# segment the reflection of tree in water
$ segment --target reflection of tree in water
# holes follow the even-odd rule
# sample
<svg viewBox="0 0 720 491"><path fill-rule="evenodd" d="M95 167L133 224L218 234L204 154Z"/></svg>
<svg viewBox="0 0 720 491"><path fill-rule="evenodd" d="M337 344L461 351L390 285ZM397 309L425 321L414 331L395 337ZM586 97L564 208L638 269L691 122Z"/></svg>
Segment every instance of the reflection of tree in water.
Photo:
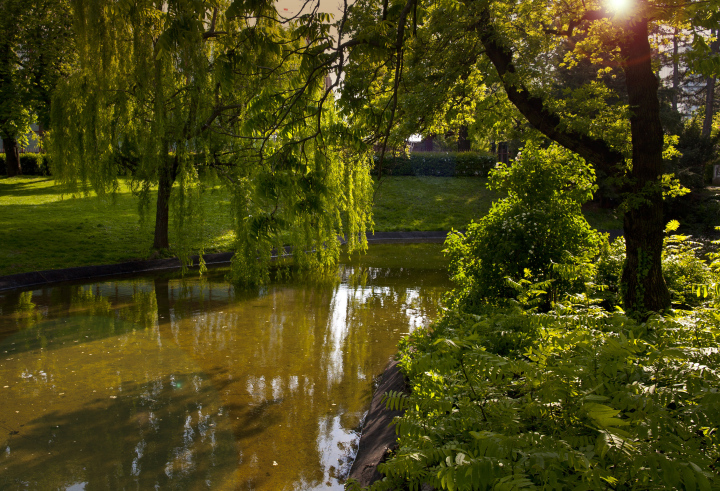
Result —
<svg viewBox="0 0 720 491"><path fill-rule="evenodd" d="M110 315L112 307L109 299L98 291L93 291L92 287L85 287L79 286L74 289L71 300L71 305L70 310L78 314L96 316L105 316Z"/></svg>
<svg viewBox="0 0 720 491"><path fill-rule="evenodd" d="M202 374L185 372L142 384L126 385L116 399L94 399L70 412L53 411L16 429L3 448L3 471L0 475L0 488L63 489L72 484L85 482L85 489L153 489L213 487L223 484L229 479L236 466L237 455L227 416L212 387L202 381Z"/></svg>
<svg viewBox="0 0 720 491"><path fill-rule="evenodd" d="M143 289L136 289L132 295L132 302L128 305L117 309L117 315L122 319L135 324L145 329L153 328L157 324L158 307L156 295L154 291L147 291Z"/></svg>
<svg viewBox="0 0 720 491"><path fill-rule="evenodd" d="M395 352L399 336L435 315L447 276L428 270L419 277L406 269L343 267L332 281L278 282L254 291L238 290L225 282L221 271L199 279L179 279L159 274L150 281L110 282L79 290L77 286L44 290L38 298L60 300L48 310L58 321L45 322L29 332L42 332L50 348L108 338L109 343L117 346L114 337L127 335L123 339L147 338L159 349L179 349L207 378L203 385L217 392L229 433L236 440L234 482L239 487L262 489L284 489L311 488L342 477L354 452L351 437L369 404L373 379ZM125 420L145 417L103 409L109 417L118 418L120 431L109 436L98 430L104 441L119 438L121 448L110 448L96 474L108 472L113 485L130 482L132 463L139 451L147 456L150 448L163 456L176 447L178 467L183 461L184 449L173 440L185 426L179 415L190 416L191 430L197 435L196 407L178 412L168 432L167 448L161 450L163 439L138 433ZM72 408L64 423L47 418L48 424L72 425L69 418L101 418L102 411L91 404ZM41 348L35 335L22 340L23 350ZM102 454L104 450L92 442L90 430L81 444ZM86 449L73 449L81 464L89 465ZM158 462L144 464L151 476L163 466ZM156 377L167 392L169 374ZM153 366L154 360L142 358L139 365ZM167 486L188 484L179 477ZM147 414L141 400L136 414ZM27 462L22 472L36 472ZM179 404L192 404L191 394ZM114 425L111 419L93 425ZM121 398L109 405L115 409ZM139 387L133 397L141 397Z"/></svg>
<svg viewBox="0 0 720 491"><path fill-rule="evenodd" d="M17 298L17 304L14 309L12 316L16 321L17 327L21 329L26 329L32 327L42 320L43 315L35 303L32 302L33 294L32 290L18 293Z"/></svg>

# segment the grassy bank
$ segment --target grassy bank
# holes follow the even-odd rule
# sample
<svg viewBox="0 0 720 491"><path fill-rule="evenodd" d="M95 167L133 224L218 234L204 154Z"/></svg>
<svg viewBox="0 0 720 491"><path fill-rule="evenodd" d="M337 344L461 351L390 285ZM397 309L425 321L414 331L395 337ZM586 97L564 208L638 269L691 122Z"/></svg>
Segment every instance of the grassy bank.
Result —
<svg viewBox="0 0 720 491"><path fill-rule="evenodd" d="M52 179L45 177L21 177L17 178L0 178L0 228L3 232L0 244L0 276L30 271L119 262L149 257L153 238L154 213L149 213L141 224L137 200L124 181L114 198L100 199L93 192L90 196L71 197ZM230 250L232 243L230 205L227 193L218 191L206 193L205 206L212 205L213 213L208 213L206 228L209 245L208 252ZM173 240L173 228L171 223L171 243ZM150 209L154 212L154 199Z"/></svg>
<svg viewBox="0 0 720 491"><path fill-rule="evenodd" d="M0 226L3 238L0 242L0 275L86 265L113 263L149 257L155 214L150 212L141 224L137 201L124 181L114 199L101 199L94 195L74 197L63 193L63 189L48 177L20 177L15 178L0 178ZM471 219L484 215L498 195L486 189L486 179L476 178L403 177L386 177L377 187L374 210L376 231L418 231L464 229ZM205 195L207 252L230 251L233 239L230 197L223 189L212 189ZM592 224L601 228L615 228L620 226L606 210L593 210L587 215ZM171 244L173 239L171 222Z"/></svg>

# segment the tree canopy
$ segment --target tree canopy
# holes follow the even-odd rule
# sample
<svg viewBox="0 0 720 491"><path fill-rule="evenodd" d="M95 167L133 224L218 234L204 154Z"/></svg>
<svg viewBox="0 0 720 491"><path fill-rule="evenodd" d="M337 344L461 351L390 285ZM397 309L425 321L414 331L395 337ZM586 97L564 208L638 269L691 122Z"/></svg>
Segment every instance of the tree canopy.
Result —
<svg viewBox="0 0 720 491"><path fill-rule="evenodd" d="M4 33L0 39L0 136L3 140L7 161L7 174L11 176L22 173L18 154L19 146L27 146L31 123L37 122L44 126L49 124L50 98L55 85L64 72L65 64L72 52L72 41L70 27L70 10L67 1L45 0L34 0L28 1L8 0L0 3L0 32Z"/></svg>
<svg viewBox="0 0 720 491"><path fill-rule="evenodd" d="M664 310L670 298L661 270L663 175L663 151L667 146L661 125L653 43L659 26L680 29L695 40L685 57L710 75L720 71L711 35L719 20L718 0L692 2L648 1L608 4L597 2L365 0L345 4L335 24L317 2L305 2L298 14L284 18L271 1L178 0L169 2L123 0L119 2L73 2L79 56L76 68L57 93L53 140L59 174L69 185L80 182L102 191L112 190L120 173L129 171L146 206L151 186L158 184L154 248L166 249L170 202L177 203L177 226L191 225L192 195L200 189L199 170L215 172L234 188L237 203L238 245L248 272L254 256L297 240L304 250L316 250L315 259L325 263L324 251L336 251L335 234L347 232L351 238L362 237L369 220L369 148L380 143L381 152L413 134L466 129L492 136L520 130L531 139L551 139L593 164L598 175L612 180L622 193L627 257L623 278L625 307L638 312Z"/></svg>
<svg viewBox="0 0 720 491"><path fill-rule="evenodd" d="M236 274L241 281L256 282L267 276L267 261L273 249L281 252L284 245L292 245L301 264L328 265L337 262L340 235L347 235L351 249L364 246L370 203L369 157L362 145L347 145L348 127L334 112L332 88L326 86L327 69L321 56L327 44L328 17L316 11L296 19L282 19L271 2L227 3L207 0L159 2L127 0L119 2L79 2L73 5L79 57L75 70L58 90L53 115L53 152L58 176L75 191L92 188L102 193L116 189L118 175L129 174L144 206L148 207L151 188L158 185L154 248L168 249L168 216L173 208L181 242L174 249L186 257L191 249L202 249L201 217L195 216L194 196L202 189L201 175L220 177L233 191L236 214Z"/></svg>
<svg viewBox="0 0 720 491"><path fill-rule="evenodd" d="M392 143L418 131L435 131L470 123L496 133L528 123L540 136L563 145L594 165L598 174L613 179L622 191L627 256L623 277L625 307L634 312L659 311L669 307L670 297L661 270L664 135L659 112L658 81L653 64L652 30L659 25L681 25L695 36L695 48L688 56L702 53L708 61L701 64L703 70L718 71L718 60L703 48L720 18L718 1L685 3L641 1L623 3L577 2L412 0L382 2L363 0L350 7L349 35L357 42L350 49L350 62L342 101L347 111L364 116L355 118L376 129L377 139ZM567 84L567 74L573 74L574 84Z"/></svg>

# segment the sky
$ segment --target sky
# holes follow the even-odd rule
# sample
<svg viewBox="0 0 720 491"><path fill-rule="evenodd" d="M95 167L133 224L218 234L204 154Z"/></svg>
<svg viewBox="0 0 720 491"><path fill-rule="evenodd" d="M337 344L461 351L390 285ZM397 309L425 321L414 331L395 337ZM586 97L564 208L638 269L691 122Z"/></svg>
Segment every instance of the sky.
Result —
<svg viewBox="0 0 720 491"><path fill-rule="evenodd" d="M280 14L285 16L290 15L294 15L298 13L304 2L300 0L277 0L276 3ZM320 0L321 10L323 12L330 13L335 15L335 21L339 18L342 6L342 0ZM310 5L314 5L315 0L311 0ZM348 3L352 3L350 0Z"/></svg>

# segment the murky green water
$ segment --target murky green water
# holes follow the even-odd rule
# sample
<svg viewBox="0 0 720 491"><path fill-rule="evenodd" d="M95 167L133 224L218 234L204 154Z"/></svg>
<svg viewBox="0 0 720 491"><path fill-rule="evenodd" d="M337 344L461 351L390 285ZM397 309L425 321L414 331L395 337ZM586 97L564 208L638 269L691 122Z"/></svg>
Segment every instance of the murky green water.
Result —
<svg viewBox="0 0 720 491"><path fill-rule="evenodd" d="M370 400L373 380L393 355L401 335L435 318L441 295L449 287L438 245L394 245L374 247L366 258L345 261L339 282L307 285L276 284L254 293L239 291L224 281L225 269L214 270L202 279L164 275L61 286L0 295L0 489L233 489L266 490L341 489L356 449L357 431Z"/></svg>

